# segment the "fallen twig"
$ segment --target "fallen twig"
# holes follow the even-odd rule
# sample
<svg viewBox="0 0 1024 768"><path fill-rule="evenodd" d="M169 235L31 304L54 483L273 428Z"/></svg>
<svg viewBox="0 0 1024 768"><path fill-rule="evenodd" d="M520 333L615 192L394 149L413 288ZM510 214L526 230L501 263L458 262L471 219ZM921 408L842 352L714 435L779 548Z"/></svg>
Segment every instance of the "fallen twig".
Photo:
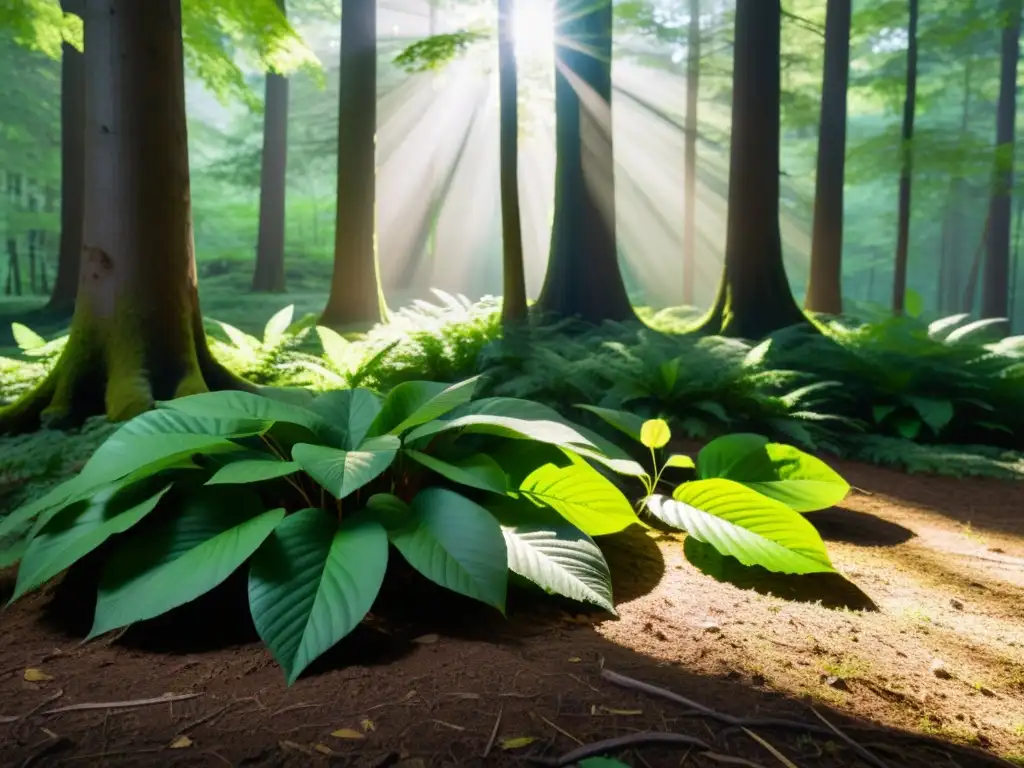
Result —
<svg viewBox="0 0 1024 768"><path fill-rule="evenodd" d="M579 739L550 720L549 720L542 715L536 712L530 712L535 716L557 732L579 745L583 746L584 742Z"/></svg>
<svg viewBox="0 0 1024 768"><path fill-rule="evenodd" d="M12 724L28 718L47 705L59 698L63 695L63 690L57 690L55 693L48 697L31 709L21 715L13 716L0 716L0 724Z"/></svg>
<svg viewBox="0 0 1024 768"><path fill-rule="evenodd" d="M830 722L813 707L811 707L811 711L837 736L859 755L863 759L877 768L888 768L887 764L864 747L858 743Z"/></svg>
<svg viewBox="0 0 1024 768"><path fill-rule="evenodd" d="M532 762L552 768L561 768L591 757L599 756L633 747L648 745L670 745L694 747L708 753L711 748L707 743L695 737L682 734L659 732L643 732L613 738L585 745L555 758L531 758Z"/></svg>
<svg viewBox="0 0 1024 768"><path fill-rule="evenodd" d="M196 728L201 725L207 723L222 714L229 709L237 705L239 701L233 701L206 715L192 721L181 727L176 735L181 735Z"/></svg>
<svg viewBox="0 0 1024 768"><path fill-rule="evenodd" d="M503 713L503 704L499 709L495 722L488 741L486 745L482 756L485 758L488 757L495 743L499 729Z"/></svg>
<svg viewBox="0 0 1024 768"><path fill-rule="evenodd" d="M175 694L152 698L133 700L106 702L88 702L47 710L42 714L51 715L76 711L103 710L112 709L123 709L154 705L196 698L202 695L201 693L191 693L189 694Z"/></svg>

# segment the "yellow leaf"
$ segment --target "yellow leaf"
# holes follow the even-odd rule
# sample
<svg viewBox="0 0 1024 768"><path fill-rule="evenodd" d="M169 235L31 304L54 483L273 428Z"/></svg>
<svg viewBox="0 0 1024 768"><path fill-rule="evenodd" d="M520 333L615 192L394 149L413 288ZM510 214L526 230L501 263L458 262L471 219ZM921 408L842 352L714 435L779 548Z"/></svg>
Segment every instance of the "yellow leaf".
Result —
<svg viewBox="0 0 1024 768"><path fill-rule="evenodd" d="M522 748L531 744L536 741L536 737L513 737L499 741L499 748L503 750L513 750Z"/></svg>
<svg viewBox="0 0 1024 768"><path fill-rule="evenodd" d="M653 419L644 422L641 429L641 443L646 447L652 449L659 449L665 446L669 441L671 437L671 432L667 423L661 419Z"/></svg>
<svg viewBox="0 0 1024 768"><path fill-rule="evenodd" d="M414 639L413 642L419 644L431 644L435 643L439 640L439 636L436 634L428 634L421 636Z"/></svg>
<svg viewBox="0 0 1024 768"><path fill-rule="evenodd" d="M353 729L343 728L331 732L331 736L342 739L359 740L365 738L363 734Z"/></svg>
<svg viewBox="0 0 1024 768"><path fill-rule="evenodd" d="M696 467L692 458L686 455L680 454L672 454L665 463L665 468L669 468L691 469Z"/></svg>
<svg viewBox="0 0 1024 768"><path fill-rule="evenodd" d="M193 742L187 735L178 735L169 745L169 749L182 749L192 746Z"/></svg>
<svg viewBox="0 0 1024 768"><path fill-rule="evenodd" d="M32 668L27 668L24 672L24 680L31 682L44 682L54 680L53 676L47 674L40 669Z"/></svg>
<svg viewBox="0 0 1024 768"><path fill-rule="evenodd" d="M571 657L567 660L572 663L578 663L582 660L578 657Z"/></svg>
<svg viewBox="0 0 1024 768"><path fill-rule="evenodd" d="M323 744L318 743L314 744L313 748L318 752L325 755L333 755L336 753L327 746Z"/></svg>
<svg viewBox="0 0 1024 768"><path fill-rule="evenodd" d="M375 730L375 724L371 719L367 718L361 721L361 726L364 732L371 732Z"/></svg>

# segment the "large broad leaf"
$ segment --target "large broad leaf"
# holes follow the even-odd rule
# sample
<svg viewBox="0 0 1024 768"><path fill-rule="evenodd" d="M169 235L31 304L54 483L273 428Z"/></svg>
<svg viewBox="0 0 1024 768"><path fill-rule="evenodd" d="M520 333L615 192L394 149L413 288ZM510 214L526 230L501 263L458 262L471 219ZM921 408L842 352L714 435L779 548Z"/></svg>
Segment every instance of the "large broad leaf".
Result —
<svg viewBox="0 0 1024 768"><path fill-rule="evenodd" d="M158 616L195 599L219 585L254 553L284 517L283 508L262 512L259 497L246 489L200 487L182 501L178 514L153 530L124 541L107 563L101 577L94 623L89 636L94 637L114 629Z"/></svg>
<svg viewBox="0 0 1024 768"><path fill-rule="evenodd" d="M293 514L280 523L253 558L249 576L249 596L250 608L257 631L286 673L290 685L309 664L353 630L370 610L382 584L387 565L388 547L387 534L379 524L365 519L350 519L339 525L321 510L306 509Z"/></svg>
<svg viewBox="0 0 1024 768"><path fill-rule="evenodd" d="M644 419L632 413L589 405L582 404L577 407L588 411L596 415L611 426L638 442L640 441L642 427L644 423Z"/></svg>
<svg viewBox="0 0 1024 768"><path fill-rule="evenodd" d="M470 487L503 495L509 490L507 478L500 465L492 458L485 454L475 454L463 459L450 462L413 450L404 450L404 454L423 466L452 481Z"/></svg>
<svg viewBox="0 0 1024 768"><path fill-rule="evenodd" d="M771 498L782 502L798 512L812 512L830 507L842 501L849 491L849 485L841 476L822 461L792 446L774 443L756 444L760 441L751 441L742 446L749 451L741 456L738 448L733 457L737 460L731 463L717 462L712 465L724 468L725 473L719 476L742 484ZM711 478L703 464L699 464L701 480ZM704 461L702 453L698 461Z"/></svg>
<svg viewBox="0 0 1024 768"><path fill-rule="evenodd" d="M397 437L375 439L372 449L363 449L348 451L322 446L307 444L296 444L292 450L292 458L319 484L340 500L369 483L390 467L401 444Z"/></svg>
<svg viewBox="0 0 1024 768"><path fill-rule="evenodd" d="M470 401L480 377L478 376L453 385L438 384L434 382L416 381L404 382L395 387L386 397L382 409L371 430L372 434L388 434L397 435L441 417L456 408Z"/></svg>
<svg viewBox="0 0 1024 768"><path fill-rule="evenodd" d="M769 442L768 438L761 435L746 433L735 433L716 438L709 443L699 452L697 460L697 474L700 479L723 477L729 477L731 469L735 464L743 460L751 453L761 448Z"/></svg>
<svg viewBox="0 0 1024 768"><path fill-rule="evenodd" d="M460 431L466 434L486 434L515 439L531 440L567 448L584 447L595 451L595 446L577 430L564 424L552 421L530 420L482 414L472 414L445 421L432 421L421 426L409 433L405 438L406 444L436 434L451 431Z"/></svg>
<svg viewBox="0 0 1024 768"><path fill-rule="evenodd" d="M711 479L687 483L676 489L675 500L653 495L648 501L648 509L659 519L672 526L686 531L697 539L713 546L723 554L732 556L745 565L759 565L771 571L799 574L833 571L824 543L814 527L801 515L783 504L731 480Z"/></svg>
<svg viewBox="0 0 1024 768"><path fill-rule="evenodd" d="M381 412L381 397L370 390L361 388L327 392L317 397L309 408L324 418L341 437L338 447L350 450L357 448L367 435L374 421Z"/></svg>
<svg viewBox="0 0 1024 768"><path fill-rule="evenodd" d="M54 515L33 535L22 556L12 601L45 583L97 548L113 535L126 531L136 524L154 509L171 486L164 480L152 478L126 487L122 484L114 484L103 489L87 500L76 502Z"/></svg>
<svg viewBox="0 0 1024 768"><path fill-rule="evenodd" d="M530 473L521 484L519 488L520 493L535 503L551 507L576 527L591 536L612 534L623 530L638 520L628 500L611 482L581 459L570 455L571 463L566 466L547 464Z"/></svg>
<svg viewBox="0 0 1024 768"><path fill-rule="evenodd" d="M75 477L55 487L42 496L35 499L16 509L0 520L0 539L5 539L13 533L24 530L31 521L43 512L55 512L65 507L72 502L88 489Z"/></svg>
<svg viewBox="0 0 1024 768"><path fill-rule="evenodd" d="M548 592L561 595L577 601L588 602L614 613L610 571L602 553L592 539L551 510L526 504L511 504L505 503L490 509L501 524L508 552L508 566L510 570L533 582Z"/></svg>
<svg viewBox="0 0 1024 768"><path fill-rule="evenodd" d="M269 454L262 456L250 456L246 453L245 458L227 462L207 480L207 485L249 484L262 482L283 477L299 471L300 467L297 462L287 462Z"/></svg>
<svg viewBox="0 0 1024 768"><path fill-rule="evenodd" d="M906 395L902 399L913 407L922 421L937 435L948 425L953 418L955 411L952 400Z"/></svg>
<svg viewBox="0 0 1024 768"><path fill-rule="evenodd" d="M263 338L263 345L267 347L277 347L283 342L288 329L292 322L294 315L294 305L288 305L273 315L264 327Z"/></svg>
<svg viewBox="0 0 1024 768"><path fill-rule="evenodd" d="M486 509L453 491L432 487L421 492L413 499L409 524L390 532L391 541L410 564L425 577L446 588L493 606L504 612L508 578L507 549L500 525Z"/></svg>
<svg viewBox="0 0 1024 768"><path fill-rule="evenodd" d="M198 394L159 403L157 408L176 411L201 418L246 419L261 421L271 425L278 422L300 426L317 436L326 439L330 432L329 425L317 414L307 408L277 399L242 391L218 391Z"/></svg>

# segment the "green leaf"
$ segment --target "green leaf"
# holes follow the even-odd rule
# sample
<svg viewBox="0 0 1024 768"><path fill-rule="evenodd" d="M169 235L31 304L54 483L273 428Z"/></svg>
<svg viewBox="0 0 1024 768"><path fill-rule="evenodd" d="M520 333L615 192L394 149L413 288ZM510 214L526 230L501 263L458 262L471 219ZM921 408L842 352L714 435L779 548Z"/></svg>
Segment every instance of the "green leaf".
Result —
<svg viewBox="0 0 1024 768"><path fill-rule="evenodd" d="M490 509L501 525L508 552L508 566L510 570L540 586L545 591L582 602L588 602L614 613L610 571L601 551L591 538L551 510L530 505L505 503Z"/></svg>
<svg viewBox="0 0 1024 768"><path fill-rule="evenodd" d="M579 404L575 407L591 412L599 417L612 427L625 434L637 442L641 442L641 431L644 424L644 419L631 413L627 412L583 404Z"/></svg>
<svg viewBox="0 0 1024 768"><path fill-rule="evenodd" d="M331 328L317 326L316 331L320 339L327 360L337 371L344 372L349 370L352 359L352 352L353 344Z"/></svg>
<svg viewBox="0 0 1024 768"><path fill-rule="evenodd" d="M872 408L872 417L875 423L880 424L892 413L897 410L897 406L889 404L884 404L880 405L874 405Z"/></svg>
<svg viewBox="0 0 1024 768"><path fill-rule="evenodd" d="M665 446L671 438L671 432L667 423L661 419L652 419L644 422L641 431L641 443L646 447L652 449L659 449Z"/></svg>
<svg viewBox="0 0 1024 768"><path fill-rule="evenodd" d="M366 509L356 515L364 515L378 522L391 534L405 527L413 527L412 511L408 504L393 494L375 494L368 499Z"/></svg>
<svg viewBox="0 0 1024 768"><path fill-rule="evenodd" d="M4 569L12 566L18 563L23 557L29 543L27 539L21 538L0 547L0 569Z"/></svg>
<svg viewBox="0 0 1024 768"><path fill-rule="evenodd" d="M638 520L628 500L611 482L581 459L571 456L572 462L566 466L547 464L538 468L528 475L519 487L520 493L535 503L550 507L583 532L593 536L612 534L625 529Z"/></svg>
<svg viewBox="0 0 1024 768"><path fill-rule="evenodd" d="M594 449L594 444L576 430L561 423L549 421L531 420L481 414L472 414L445 421L432 421L410 432L404 440L407 444L425 437L444 432L458 430L465 434L488 434L506 438L531 440L561 447L575 448L577 446Z"/></svg>
<svg viewBox="0 0 1024 768"><path fill-rule="evenodd" d="M304 509L286 518L258 550L252 561L249 577L249 596L250 608L257 631L285 671L289 685L293 683L307 666L352 631L368 613L380 589L387 568L388 548L387 534L379 524L366 520L348 519L339 526L330 516L318 509Z"/></svg>
<svg viewBox="0 0 1024 768"><path fill-rule="evenodd" d="M373 450L360 450L346 451L330 447L299 443L292 447L292 458L319 484L340 500L369 483L390 467L401 444L399 439L393 437L386 443L378 441Z"/></svg>
<svg viewBox="0 0 1024 768"><path fill-rule="evenodd" d="M439 418L454 409L470 401L480 376L450 386L433 382L417 381L404 382L395 387L386 397L381 411L370 430L372 434L388 434L397 435Z"/></svg>
<svg viewBox="0 0 1024 768"><path fill-rule="evenodd" d="M922 423L919 419L907 417L902 417L897 420L896 425L897 430L904 439L911 440L915 440L919 434Z"/></svg>
<svg viewBox="0 0 1024 768"><path fill-rule="evenodd" d="M284 517L284 508L261 512L259 497L247 490L201 487L182 500L178 514L155 529L125 541L106 564L100 582L94 622L89 637L95 637L111 630L158 616L193 600L219 585L254 553Z"/></svg>
<svg viewBox="0 0 1024 768"><path fill-rule="evenodd" d="M766 443L757 447L752 442L743 447L750 450L744 455L736 454L735 460L720 477L740 483L762 494L785 504L798 512L812 512L830 507L842 501L849 491L849 484L824 462L792 446L774 443ZM701 474L701 479L711 479L706 472Z"/></svg>
<svg viewBox="0 0 1024 768"><path fill-rule="evenodd" d="M101 545L112 536L128 530L155 509L172 485L163 480L150 479L133 485L115 484L105 488L87 500L74 503L49 519L31 538L22 556L12 601L47 582Z"/></svg>
<svg viewBox="0 0 1024 768"><path fill-rule="evenodd" d="M55 487L42 496L34 499L14 510L0 520L0 539L6 538L13 533L23 528L41 513L58 511L74 501L76 497L87 491L77 476Z"/></svg>
<svg viewBox="0 0 1024 768"><path fill-rule="evenodd" d="M381 411L381 397L368 389L356 388L327 392L317 397L310 406L310 410L318 414L342 436L339 447L349 450L357 448L367 435L374 421Z"/></svg>
<svg viewBox="0 0 1024 768"><path fill-rule="evenodd" d="M284 339L287 331L292 322L294 314L294 305L288 305L273 315L265 326L263 334L263 346L272 348L279 346Z"/></svg>
<svg viewBox="0 0 1024 768"><path fill-rule="evenodd" d="M905 292L904 301L905 312L908 317L915 318L920 317L924 310L924 300L920 293L912 289L908 288Z"/></svg>
<svg viewBox="0 0 1024 768"><path fill-rule="evenodd" d="M736 433L716 438L709 443L698 453L697 462L697 475L700 479L720 477L728 477L732 466L742 460L752 452L761 448L769 442L767 438L761 435L746 433Z"/></svg>
<svg viewBox="0 0 1024 768"><path fill-rule="evenodd" d="M693 460L690 456L681 454L673 454L665 461L664 468L691 469L695 468L695 464Z"/></svg>
<svg viewBox="0 0 1024 768"><path fill-rule="evenodd" d="M504 494L509 490L507 478L500 465L491 457L485 454L475 454L455 462L448 462L430 455L407 449L404 454L425 467L454 482L481 490Z"/></svg>
<svg viewBox="0 0 1024 768"><path fill-rule="evenodd" d="M46 340L30 328L20 323L15 322L11 324L11 331L17 346L24 352L28 352L46 345Z"/></svg>
<svg viewBox="0 0 1024 768"><path fill-rule="evenodd" d="M908 395L904 395L903 400L913 407L923 422L932 430L933 434L937 435L950 423L954 415L954 405L950 400Z"/></svg>
<svg viewBox="0 0 1024 768"><path fill-rule="evenodd" d="M391 541L413 568L427 578L443 587L491 605L504 613L508 575L508 558L504 535L499 524L486 509L455 492L440 488L431 488L421 492L414 498L411 506L412 514L409 525L390 533Z"/></svg>
<svg viewBox="0 0 1024 768"><path fill-rule="evenodd" d="M686 531L695 538L711 545L722 554L731 555L745 565L759 565L771 571L799 574L834 571L823 542L814 527L801 515L783 504L731 480L718 478L687 483L676 489L673 500L655 495L648 500L648 509L663 522Z"/></svg>
<svg viewBox="0 0 1024 768"><path fill-rule="evenodd" d="M268 455L262 458L245 458L229 462L223 466L207 481L206 485L231 484L249 484L262 482L283 477L297 472L301 467L295 462L286 462L272 456Z"/></svg>
<svg viewBox="0 0 1024 768"><path fill-rule="evenodd" d="M693 402L693 407L715 417L720 421L726 424L730 423L731 420L725 408L719 402L708 400Z"/></svg>
<svg viewBox="0 0 1024 768"><path fill-rule="evenodd" d="M267 427L278 422L301 426L318 437L325 438L330 434L329 425L317 414L307 408L277 399L242 391L219 391L198 394L158 403L158 408L175 411L199 418L248 419L266 423Z"/></svg>

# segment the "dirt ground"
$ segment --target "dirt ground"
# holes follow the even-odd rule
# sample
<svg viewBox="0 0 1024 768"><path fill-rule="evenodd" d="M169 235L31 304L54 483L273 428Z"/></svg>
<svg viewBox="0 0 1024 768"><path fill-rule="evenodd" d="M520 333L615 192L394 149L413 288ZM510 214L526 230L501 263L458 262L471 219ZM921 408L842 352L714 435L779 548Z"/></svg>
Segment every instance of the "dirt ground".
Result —
<svg viewBox="0 0 1024 768"><path fill-rule="evenodd" d="M7 766L364 766L519 765L557 757L594 741L662 732L690 735L705 745L637 745L618 754L634 768L729 765L764 766L968 766L1024 764L1024 483L915 477L866 466L832 462L857 488L841 507L813 515L843 577L774 577L724 561L676 535L631 531L603 543L615 576L619 619L523 594L512 596L508 620L395 573L367 622L291 688L258 642L245 612L244 583L236 582L166 618L81 646L89 616L88 598L61 585L10 607L0 618L0 764ZM668 689L720 714L619 687L602 676L602 668ZM0 597L10 595L14 573L0 573ZM723 715L763 720L744 729ZM87 562L75 582L88 582ZM137 700L179 696L148 705Z"/></svg>

